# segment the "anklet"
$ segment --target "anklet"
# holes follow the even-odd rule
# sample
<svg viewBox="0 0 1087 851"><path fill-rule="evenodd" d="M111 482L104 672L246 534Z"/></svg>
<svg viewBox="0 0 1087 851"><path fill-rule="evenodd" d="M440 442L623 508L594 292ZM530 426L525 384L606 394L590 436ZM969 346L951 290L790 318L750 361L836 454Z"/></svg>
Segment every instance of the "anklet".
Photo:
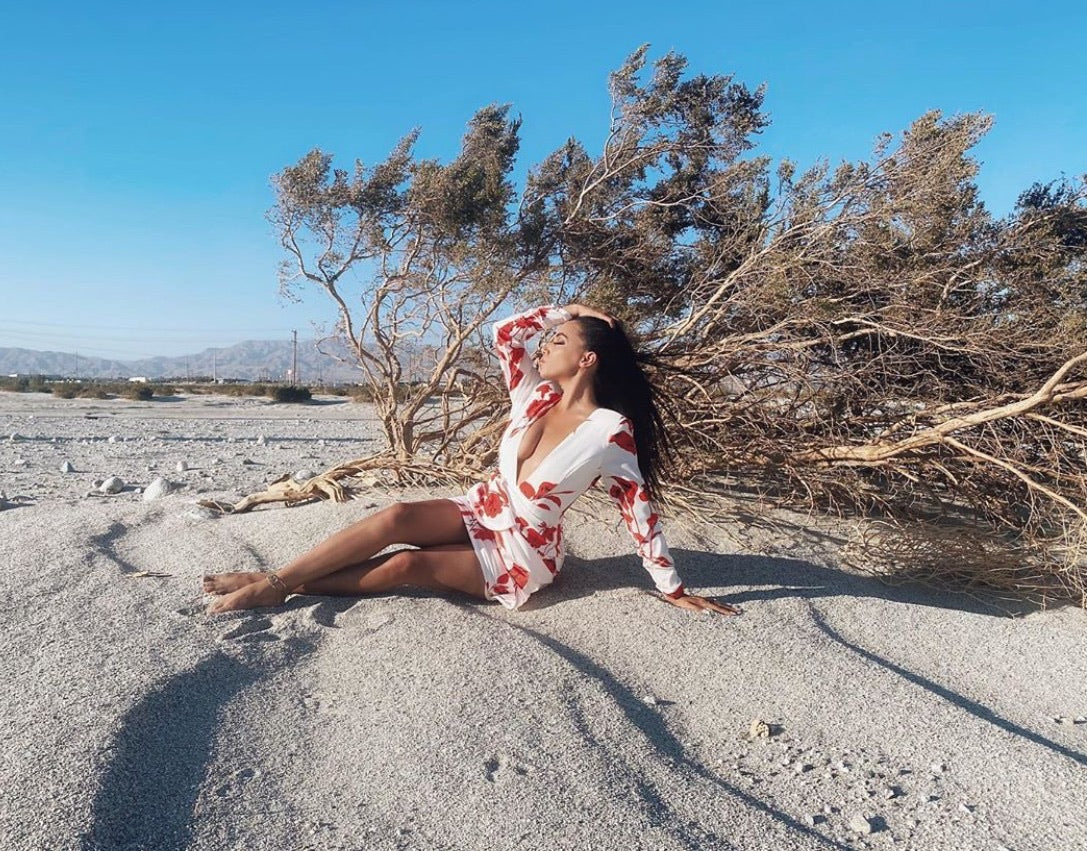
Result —
<svg viewBox="0 0 1087 851"><path fill-rule="evenodd" d="M274 573L267 573L266 578L269 584L278 591L285 595L289 595L289 590L281 578Z"/></svg>

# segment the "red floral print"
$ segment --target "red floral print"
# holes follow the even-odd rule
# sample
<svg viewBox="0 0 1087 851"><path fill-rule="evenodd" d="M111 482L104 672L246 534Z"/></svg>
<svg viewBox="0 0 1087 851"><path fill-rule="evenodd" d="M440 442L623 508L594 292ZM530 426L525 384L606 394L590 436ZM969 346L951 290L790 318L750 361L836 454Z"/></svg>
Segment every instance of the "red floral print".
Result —
<svg viewBox="0 0 1087 851"><path fill-rule="evenodd" d="M632 454L636 454L636 445L632 434L624 430L611 435L608 441L615 444Z"/></svg>
<svg viewBox="0 0 1087 851"><path fill-rule="evenodd" d="M473 538L479 541L497 541L497 533L494 531L482 526L477 526L469 532Z"/></svg>
<svg viewBox="0 0 1087 851"><path fill-rule="evenodd" d="M508 505L508 501L505 495L501 490L488 488L481 502L481 510L489 517L496 517Z"/></svg>
<svg viewBox="0 0 1087 851"><path fill-rule="evenodd" d="M538 384L541 379L532 359L527 357L526 343L530 338L546 328L557 325L572 318L566 310L552 306L544 306L496 323L494 327L494 344L512 400L517 403L530 386Z"/></svg>
<svg viewBox="0 0 1087 851"><path fill-rule="evenodd" d="M533 399L526 408L524 416L526 420L530 422L535 420L539 415L545 412L560 399L562 394L555 391L546 384L542 384L537 387L535 393L542 398Z"/></svg>
<svg viewBox="0 0 1087 851"><path fill-rule="evenodd" d="M516 520L518 528L525 539L533 548L540 550L554 546L559 536L560 527L556 525L541 524L538 530L522 517L518 516Z"/></svg>
<svg viewBox="0 0 1087 851"><path fill-rule="evenodd" d="M520 486L520 491L530 500L535 501L536 507L545 509L553 507L561 508L563 501L562 496L571 493L571 491L556 490L556 483L544 481L538 487L534 487L529 481L523 481Z"/></svg>

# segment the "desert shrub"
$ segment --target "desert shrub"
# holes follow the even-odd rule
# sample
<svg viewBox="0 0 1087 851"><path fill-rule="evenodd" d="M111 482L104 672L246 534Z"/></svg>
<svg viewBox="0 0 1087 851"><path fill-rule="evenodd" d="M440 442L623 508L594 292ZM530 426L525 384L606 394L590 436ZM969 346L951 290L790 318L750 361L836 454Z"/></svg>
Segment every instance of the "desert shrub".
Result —
<svg viewBox="0 0 1087 851"><path fill-rule="evenodd" d="M52 392L55 397L66 399L74 399L79 393L82 385L63 383L59 383L52 386Z"/></svg>
<svg viewBox="0 0 1087 851"><path fill-rule="evenodd" d="M310 389L305 387L288 386L275 387L271 395L273 401L278 403L293 402L306 402L311 400L312 396Z"/></svg>
<svg viewBox="0 0 1087 851"><path fill-rule="evenodd" d="M375 402L377 398L388 395L383 387L376 394L372 385L361 385L352 389L351 394L353 401L363 403L371 403ZM412 393L412 386L406 383L399 383L396 388L395 397L398 402L403 402L409 399Z"/></svg>
<svg viewBox="0 0 1087 851"><path fill-rule="evenodd" d="M135 385L127 389L124 394L125 398L133 400L146 401L152 400L154 396L154 387L144 384L142 385Z"/></svg>

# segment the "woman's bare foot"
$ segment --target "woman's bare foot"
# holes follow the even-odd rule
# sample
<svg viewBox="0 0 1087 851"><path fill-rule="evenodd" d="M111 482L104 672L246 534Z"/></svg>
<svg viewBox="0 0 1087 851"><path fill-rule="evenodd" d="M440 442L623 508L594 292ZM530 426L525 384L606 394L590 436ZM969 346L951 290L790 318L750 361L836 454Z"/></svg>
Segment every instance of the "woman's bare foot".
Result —
<svg viewBox="0 0 1087 851"><path fill-rule="evenodd" d="M287 595L275 588L266 581L248 583L236 590L226 594L210 605L207 610L209 614L254 608L280 606L284 603Z"/></svg>
<svg viewBox="0 0 1087 851"><path fill-rule="evenodd" d="M247 571L243 572L230 572L218 574L205 574L203 578L203 592L221 595L226 594L244 587L249 584L262 580L266 573L259 571Z"/></svg>

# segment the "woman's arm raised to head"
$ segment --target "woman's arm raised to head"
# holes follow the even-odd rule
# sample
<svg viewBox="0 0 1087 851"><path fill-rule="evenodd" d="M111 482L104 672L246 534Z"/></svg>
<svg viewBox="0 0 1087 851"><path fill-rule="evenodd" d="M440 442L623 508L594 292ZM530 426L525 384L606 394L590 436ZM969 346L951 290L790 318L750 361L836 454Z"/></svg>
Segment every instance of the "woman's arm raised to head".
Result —
<svg viewBox="0 0 1087 851"><path fill-rule="evenodd" d="M573 318L573 314L564 308L552 305L545 305L501 320L493 324L493 337L495 349L498 354L507 388L514 403L528 396L541 379L535 366L527 355L526 342L545 329L557 326Z"/></svg>
<svg viewBox="0 0 1087 851"><path fill-rule="evenodd" d="M675 599L684 595L685 591L670 554L660 524L660 519L643 479L638 463L636 447L630 421L624 417L617 428L610 436L602 458L601 471L602 484L619 509L645 568L659 591L666 596Z"/></svg>

